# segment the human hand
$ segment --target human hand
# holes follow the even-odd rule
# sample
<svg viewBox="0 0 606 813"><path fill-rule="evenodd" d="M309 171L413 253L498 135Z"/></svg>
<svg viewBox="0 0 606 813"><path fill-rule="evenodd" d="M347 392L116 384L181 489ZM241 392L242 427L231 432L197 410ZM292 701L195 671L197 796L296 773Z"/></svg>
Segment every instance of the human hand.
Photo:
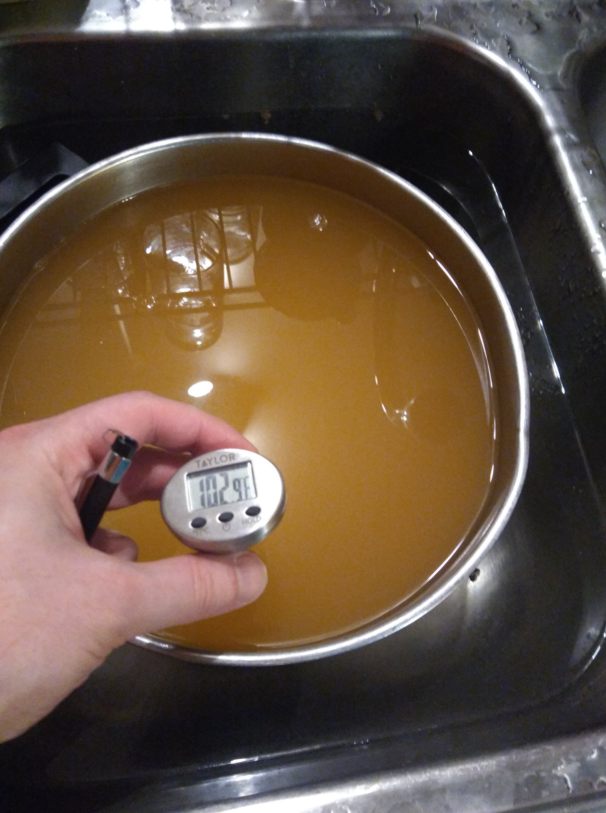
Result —
<svg viewBox="0 0 606 813"><path fill-rule="evenodd" d="M195 455L220 447L253 448L234 428L194 407L146 393L129 393L104 399L48 419L12 427L0 433L0 737L0 741L17 736L48 713L87 677L114 649L136 635L230 611L255 600L266 586L265 565L251 552L230 556L214 556L192 553L156 562L137 563L135 542L100 528L87 545L74 501L84 479L97 467L107 452L106 430L111 426L149 446L140 449L110 504L114 508L157 497L188 453Z"/></svg>

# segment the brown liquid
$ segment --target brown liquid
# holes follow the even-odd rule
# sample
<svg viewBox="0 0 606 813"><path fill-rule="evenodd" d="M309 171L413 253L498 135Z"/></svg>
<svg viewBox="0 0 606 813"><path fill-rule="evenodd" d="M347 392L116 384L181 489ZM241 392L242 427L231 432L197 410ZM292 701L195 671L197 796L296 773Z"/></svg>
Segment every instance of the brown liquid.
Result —
<svg viewBox="0 0 606 813"><path fill-rule="evenodd" d="M463 541L487 494L495 450L490 377L477 322L460 291L422 243L379 213L341 194L301 182L264 178L219 178L183 188L155 191L110 209L40 263L10 315L1 340L0 363L6 379L1 414L2 424L39 418L109 394L140 387L195 404L231 422L281 468L287 487L287 510L280 527L256 548L270 570L268 589L256 603L231 614L170 631L171 637L209 649L252 649L314 641L348 630L378 617L413 594L439 570ZM136 538L143 559L154 559L187 551L164 527L156 504L145 503L107 517L105 523ZM188 395L189 387L199 381L213 382L213 391L201 398ZM219 256L224 238L228 262L225 274Z"/></svg>

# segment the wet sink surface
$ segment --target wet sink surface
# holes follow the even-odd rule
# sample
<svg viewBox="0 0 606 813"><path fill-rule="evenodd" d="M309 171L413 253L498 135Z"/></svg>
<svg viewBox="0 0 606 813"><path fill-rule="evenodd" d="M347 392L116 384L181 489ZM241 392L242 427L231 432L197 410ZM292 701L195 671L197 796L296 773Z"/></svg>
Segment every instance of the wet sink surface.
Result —
<svg viewBox="0 0 606 813"><path fill-rule="evenodd" d="M579 734L606 725L606 681L602 648L606 616L606 538L603 514L606 451L600 417L606 394L606 308L595 251L587 235L563 148L555 144L537 88L481 48L438 32L396 26L335 26L324 28L272 28L261 31L200 30L180 36L130 34L126 43L118 34L9 37L0 46L0 173L4 178L57 142L89 162L150 140L189 133L248 130L295 135L322 141L369 158L411 180L447 209L473 236L494 266L509 297L523 337L531 385L531 455L525 491L505 533L466 584L429 616L397 635L358 652L298 666L251 669L192 666L132 647L123 648L59 709L25 736L1 749L0 776L15 810L40 803L63 810L122 809L145 797L144 809L176 809L383 770L409 771ZM597 79L605 73L604 50L591 70ZM598 147L605 128L589 114ZM598 221L602 186L594 187Z"/></svg>
<svg viewBox="0 0 606 813"><path fill-rule="evenodd" d="M594 143L606 166L606 47L598 50L587 59L582 69L580 80L580 95L583 108Z"/></svg>

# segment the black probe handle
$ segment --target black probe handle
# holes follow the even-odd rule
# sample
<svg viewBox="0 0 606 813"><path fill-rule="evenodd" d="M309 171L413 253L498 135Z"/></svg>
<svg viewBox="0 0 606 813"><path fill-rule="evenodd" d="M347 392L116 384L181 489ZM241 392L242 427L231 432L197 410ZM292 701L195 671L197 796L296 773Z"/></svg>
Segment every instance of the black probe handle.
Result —
<svg viewBox="0 0 606 813"><path fill-rule="evenodd" d="M90 540L97 529L111 499L118 485L117 483L112 483L97 474L93 479L80 506L79 514L86 541Z"/></svg>

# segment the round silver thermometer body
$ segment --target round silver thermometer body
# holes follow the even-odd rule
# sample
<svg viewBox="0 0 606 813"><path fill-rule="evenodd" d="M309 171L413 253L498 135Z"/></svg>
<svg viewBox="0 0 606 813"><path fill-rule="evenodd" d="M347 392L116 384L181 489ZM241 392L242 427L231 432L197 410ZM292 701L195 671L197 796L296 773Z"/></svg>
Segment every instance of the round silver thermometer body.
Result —
<svg viewBox="0 0 606 813"><path fill-rule="evenodd" d="M164 489L161 500L161 510L165 523L184 543L195 549L211 553L229 553L241 551L262 540L280 522L285 506L285 491L282 476L275 465L260 454L240 449L219 449L191 459L175 473Z"/></svg>

